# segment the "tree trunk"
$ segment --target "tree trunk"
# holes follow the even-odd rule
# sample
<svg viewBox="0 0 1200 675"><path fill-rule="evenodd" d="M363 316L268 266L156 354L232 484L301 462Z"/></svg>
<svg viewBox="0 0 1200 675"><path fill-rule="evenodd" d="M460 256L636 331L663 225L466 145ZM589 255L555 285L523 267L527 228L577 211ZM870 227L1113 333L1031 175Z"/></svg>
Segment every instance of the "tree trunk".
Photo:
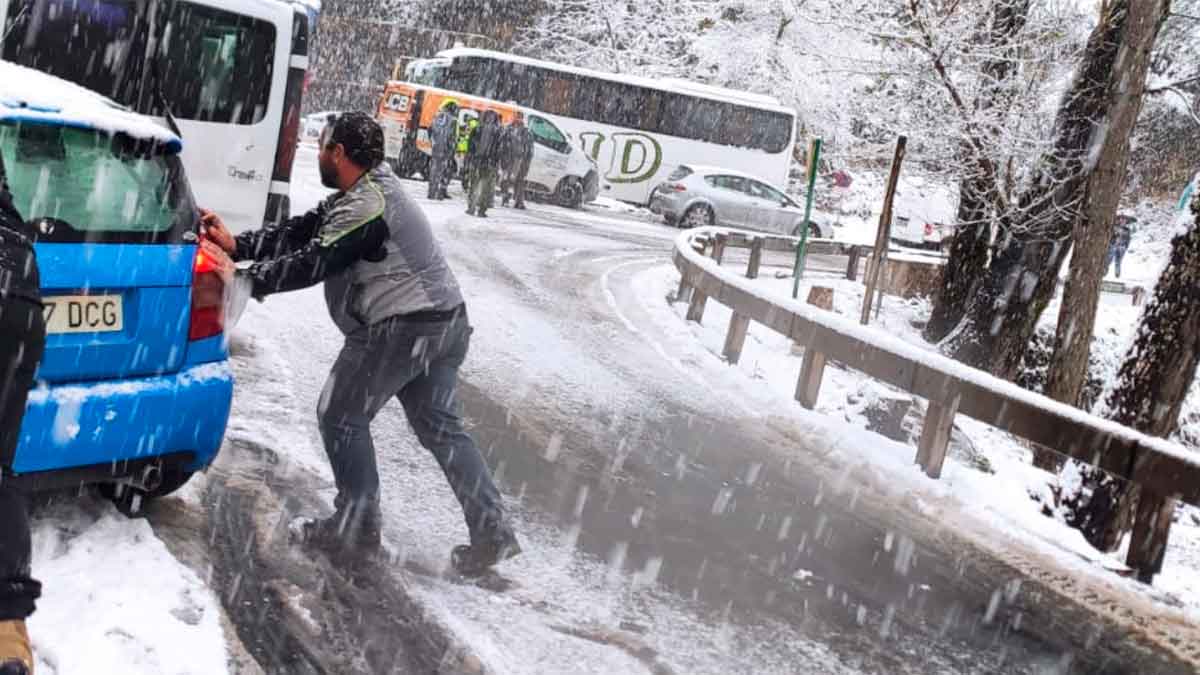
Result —
<svg viewBox="0 0 1200 675"><path fill-rule="evenodd" d="M971 177L961 182L960 189L960 201L958 206L956 232L951 244L949 255L943 274L937 300L923 334L927 341L937 343L946 337L963 318L971 292L987 265L991 231L989 220L990 210L978 183L985 178Z"/></svg>
<svg viewBox="0 0 1200 675"><path fill-rule="evenodd" d="M1070 239L1079 215L1087 205L1089 178L1095 165L1095 154L1109 144L1127 142L1098 120L1110 120L1126 94L1121 85L1135 61L1124 52L1139 51L1140 41L1154 34L1170 0L1114 0L1106 5L1099 24L1089 38L1082 64L1061 105L1056 122L1054 150L1042 158L1027 189L1022 193L1016 208L1000 217L1000 226L1006 231L1004 243L972 295L964 322L943 342L943 349L961 361L1010 380L1014 377L1039 318L1055 292L1058 272L1070 248Z"/></svg>
<svg viewBox="0 0 1200 675"><path fill-rule="evenodd" d="M1055 345L1048 371L1045 394L1068 405L1079 406L1088 370L1088 360L1103 277L1117 209L1126 184L1131 136L1142 108L1145 86L1155 41L1167 14L1170 2L1160 2L1157 13L1131 17L1125 38L1126 49L1122 50L1115 68L1123 77L1113 81L1117 100L1105 122L1109 131L1098 148L1093 147L1095 167L1088 179L1081 214L1073 229L1074 250L1068 279L1064 289L1056 333Z"/></svg>
<svg viewBox="0 0 1200 675"><path fill-rule="evenodd" d="M955 236L952 242L938 295L929 321L924 330L924 338L930 342L940 342L963 320L972 290L986 268L992 231L991 222L994 214L989 197L999 191L1003 191L1003 186L996 184L998 177L975 171L961 181ZM990 23L983 32L985 45L996 57L984 63L980 69L984 84L974 102L976 115L1008 107L1013 93L1007 83L1017 71L1018 60L1012 52L1011 45L1027 23L1030 0L998 0L994 6ZM964 143L963 154L969 157L972 149L969 143ZM991 135L994 142L998 126L993 126Z"/></svg>
<svg viewBox="0 0 1200 675"><path fill-rule="evenodd" d="M1166 437L1176 429L1183 402L1194 380L1200 358L1200 302L1195 298L1200 284L1200 197L1191 203L1194 222L1188 231L1173 239L1170 259L1144 312L1134 340L1118 373L1117 384L1106 400L1106 417L1150 435ZM1071 511L1067 521L1081 530L1091 544L1102 551L1113 551L1129 528L1137 501L1137 489L1098 470L1085 470L1082 488L1078 493L1064 496L1063 502ZM1129 458L1129 466L1114 466L1114 460L1102 458L1100 468L1128 475L1136 458Z"/></svg>

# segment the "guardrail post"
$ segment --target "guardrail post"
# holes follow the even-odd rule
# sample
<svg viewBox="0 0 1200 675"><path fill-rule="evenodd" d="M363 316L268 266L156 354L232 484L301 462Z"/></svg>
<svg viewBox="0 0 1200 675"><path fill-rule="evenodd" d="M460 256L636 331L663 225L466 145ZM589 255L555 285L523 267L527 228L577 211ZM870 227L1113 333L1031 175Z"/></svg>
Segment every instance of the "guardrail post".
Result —
<svg viewBox="0 0 1200 675"><path fill-rule="evenodd" d="M731 318L723 351L723 355L729 364L735 364L739 362L748 330L750 319L734 311Z"/></svg>
<svg viewBox="0 0 1200 675"><path fill-rule="evenodd" d="M851 246L848 256L848 262L846 272L846 279L852 281L856 281L861 252L861 248L857 246Z"/></svg>
<svg viewBox="0 0 1200 675"><path fill-rule="evenodd" d="M702 322L708 296L698 289L692 289L691 297L685 320L698 323Z"/></svg>
<svg viewBox="0 0 1200 675"><path fill-rule="evenodd" d="M714 238L712 257L719 266L722 262L728 239L728 235L724 233L717 233Z"/></svg>
<svg viewBox="0 0 1200 675"><path fill-rule="evenodd" d="M817 351L812 344L805 348L800 375L797 386L795 398L805 408L809 410L815 409L817 403L826 362L826 355Z"/></svg>
<svg viewBox="0 0 1200 675"><path fill-rule="evenodd" d="M1147 291L1145 287L1141 286L1136 286L1133 291L1132 296L1132 302L1133 306L1142 306L1144 303L1147 296Z"/></svg>
<svg viewBox="0 0 1200 675"><path fill-rule="evenodd" d="M955 393L946 401L929 400L927 412L924 421L916 457L916 461L929 477L936 479L940 477L948 447L953 423L961 401L961 393Z"/></svg>
<svg viewBox="0 0 1200 675"><path fill-rule="evenodd" d="M750 256L746 274L747 278L756 279L759 275L765 240L761 238L755 238L751 244Z"/></svg>
<svg viewBox="0 0 1200 675"><path fill-rule="evenodd" d="M1126 561L1127 565L1136 572L1138 580L1143 583L1151 584L1155 575L1161 571L1176 501L1151 492L1145 488L1141 488Z"/></svg>
<svg viewBox="0 0 1200 675"><path fill-rule="evenodd" d="M687 283L686 278L681 275L679 287L674 297L674 302L686 302L690 300L693 289Z"/></svg>
<svg viewBox="0 0 1200 675"><path fill-rule="evenodd" d="M708 296L698 289L691 289L691 296L686 317L687 321L693 321L701 324ZM717 233L712 239L712 257L719 266L729 237L724 233Z"/></svg>

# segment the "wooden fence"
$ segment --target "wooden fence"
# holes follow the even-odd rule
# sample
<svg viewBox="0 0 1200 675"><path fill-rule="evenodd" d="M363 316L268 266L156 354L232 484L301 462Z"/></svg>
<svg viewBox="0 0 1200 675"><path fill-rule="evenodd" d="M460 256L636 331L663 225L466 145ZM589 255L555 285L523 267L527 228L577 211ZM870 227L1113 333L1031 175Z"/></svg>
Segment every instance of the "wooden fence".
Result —
<svg viewBox="0 0 1200 675"><path fill-rule="evenodd" d="M757 277L764 251L795 251L797 239L714 228L687 231L675 241L674 263L682 275L677 300L688 301L687 320L701 322L710 297L733 311L722 354L732 364L739 360L751 320L766 326L805 347L795 398L808 410L816 407L826 364L831 360L927 400L928 405L915 459L929 477L940 478L955 416L962 414L1068 457L1092 465L1131 467L1127 472L1113 474L1141 486L1147 497L1173 499L1200 506L1200 457L1164 439L1151 437L1032 392L945 357L801 302L769 296L749 280ZM1170 518L1139 510L1126 563L1148 584L1160 569ZM719 267L727 247L750 248L749 265L744 277ZM852 258L847 276L856 268L858 247L820 240L812 242L810 252L843 253Z"/></svg>

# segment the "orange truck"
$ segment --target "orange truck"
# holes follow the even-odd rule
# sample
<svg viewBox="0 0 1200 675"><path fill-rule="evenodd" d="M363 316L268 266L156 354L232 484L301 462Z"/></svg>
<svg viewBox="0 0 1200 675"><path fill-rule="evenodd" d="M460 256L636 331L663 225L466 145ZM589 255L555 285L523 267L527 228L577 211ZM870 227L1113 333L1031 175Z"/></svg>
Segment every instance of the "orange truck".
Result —
<svg viewBox="0 0 1200 675"><path fill-rule="evenodd" d="M550 120L539 112L513 104L402 81L389 81L377 105L376 118L385 133L385 156L400 177L407 178L418 175L427 180L432 147L429 131L434 119L448 98L459 103L459 128L472 118L479 119L486 110L493 110L499 115L502 125L509 125L518 115L524 119L534 138L534 153L526 183L530 195L550 200L569 207L576 208L595 199L599 192L599 173L593 160Z"/></svg>

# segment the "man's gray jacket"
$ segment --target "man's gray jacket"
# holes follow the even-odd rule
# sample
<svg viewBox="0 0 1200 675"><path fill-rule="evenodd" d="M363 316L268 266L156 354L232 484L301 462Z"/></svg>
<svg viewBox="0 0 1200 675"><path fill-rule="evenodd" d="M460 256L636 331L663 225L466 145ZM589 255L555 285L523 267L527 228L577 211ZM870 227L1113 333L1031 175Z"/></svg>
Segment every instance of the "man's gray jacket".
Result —
<svg viewBox="0 0 1200 675"><path fill-rule="evenodd" d="M387 163L368 172L349 190L332 195L310 212L279 224L237 236L235 259L256 261L245 273L251 277L254 297L300 289L324 282L326 299L331 317L344 334L392 317L453 310L463 304L462 294L421 208L410 199Z"/></svg>

